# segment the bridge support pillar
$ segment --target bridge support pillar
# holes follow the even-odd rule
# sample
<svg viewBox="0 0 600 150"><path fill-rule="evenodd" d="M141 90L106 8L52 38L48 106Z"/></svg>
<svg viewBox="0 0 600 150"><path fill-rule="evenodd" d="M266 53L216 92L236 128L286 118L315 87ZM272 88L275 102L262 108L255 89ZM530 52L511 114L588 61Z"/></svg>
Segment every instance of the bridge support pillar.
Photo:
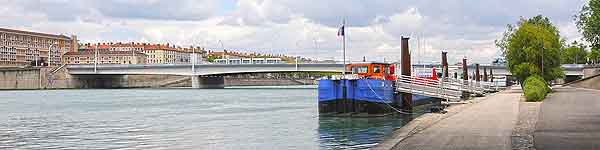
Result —
<svg viewBox="0 0 600 150"><path fill-rule="evenodd" d="M224 78L223 76L208 76L210 77L204 76L191 76L192 84L192 88L199 89L221 89L225 87L225 83Z"/></svg>

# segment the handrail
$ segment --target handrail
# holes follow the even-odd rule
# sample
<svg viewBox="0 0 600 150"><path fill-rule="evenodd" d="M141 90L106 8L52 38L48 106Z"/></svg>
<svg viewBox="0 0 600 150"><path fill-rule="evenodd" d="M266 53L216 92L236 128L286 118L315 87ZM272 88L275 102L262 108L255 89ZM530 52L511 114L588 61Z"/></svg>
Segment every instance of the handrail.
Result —
<svg viewBox="0 0 600 150"><path fill-rule="evenodd" d="M398 88L403 88L407 89L411 93L419 93L448 100L448 101L452 98L456 98L460 97L460 94L456 94L456 92L450 93L452 91L458 91L458 90L450 88L445 85L450 84L442 80L437 80L412 76L398 75L396 79L397 79ZM424 90L428 88L432 90Z"/></svg>
<svg viewBox="0 0 600 150"><path fill-rule="evenodd" d="M436 97L448 100L452 97L459 97L463 95L456 92L463 91L475 93L484 93L498 88L497 83L493 82L470 80L465 80L450 78L441 78L440 80L436 80L428 78L423 78L414 76L402 75L397 75L396 78L397 83L397 87L405 92L426 94L430 97L432 93Z"/></svg>

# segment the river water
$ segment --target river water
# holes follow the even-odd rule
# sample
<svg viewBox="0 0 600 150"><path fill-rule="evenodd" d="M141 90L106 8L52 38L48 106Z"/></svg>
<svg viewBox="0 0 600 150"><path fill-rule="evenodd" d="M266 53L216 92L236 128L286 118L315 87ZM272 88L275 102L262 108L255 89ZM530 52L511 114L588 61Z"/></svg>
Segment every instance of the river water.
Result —
<svg viewBox="0 0 600 150"><path fill-rule="evenodd" d="M241 149L260 149L264 150L295 149L365 149L375 145L394 129L405 124L406 120L398 117L370 118L345 118L319 117L316 96L316 88L285 88L281 87L259 88L240 88L209 90L187 89L134 89L102 90L59 90L37 91L0 91L0 149L214 149L218 150Z"/></svg>

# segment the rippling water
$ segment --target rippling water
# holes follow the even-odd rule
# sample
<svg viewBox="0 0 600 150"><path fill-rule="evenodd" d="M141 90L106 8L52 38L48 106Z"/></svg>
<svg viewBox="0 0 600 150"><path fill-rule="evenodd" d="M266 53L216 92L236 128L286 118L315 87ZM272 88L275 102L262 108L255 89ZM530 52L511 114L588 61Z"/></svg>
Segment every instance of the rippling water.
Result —
<svg viewBox="0 0 600 150"><path fill-rule="evenodd" d="M40 91L0 91L0 149L225 149L359 149L370 148L379 142L394 129L403 125L405 120L396 117L378 118L327 118L318 116L316 97L316 89L277 88L273 89L257 88L241 88L239 89L203 90L189 89L136 89L114 90L62 90Z"/></svg>

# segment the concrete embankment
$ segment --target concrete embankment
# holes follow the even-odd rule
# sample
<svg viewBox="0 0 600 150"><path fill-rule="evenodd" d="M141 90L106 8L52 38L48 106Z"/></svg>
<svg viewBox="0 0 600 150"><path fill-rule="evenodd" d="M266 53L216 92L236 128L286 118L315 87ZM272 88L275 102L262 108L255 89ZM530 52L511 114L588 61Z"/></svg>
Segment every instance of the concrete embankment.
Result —
<svg viewBox="0 0 600 150"><path fill-rule="evenodd" d="M56 67L52 68L40 67L42 68L8 68L0 69L0 90L15 90L38 89L68 89L91 88L151 88L174 87L191 87L191 79L189 76L167 75L83 75L75 76L68 74L65 68L60 68ZM267 78L231 78L225 77L225 86L274 86L297 85L310 85L315 84L314 80L308 79Z"/></svg>
<svg viewBox="0 0 600 150"><path fill-rule="evenodd" d="M444 114L426 114L419 117L412 121L407 125L397 130L382 143L377 146L376 149L422 149L426 150L451 149L511 149L511 138L512 132L518 117L519 109L519 101L522 92L518 87L510 90L504 91L484 97L473 99L467 104L461 104L452 106L448 108L448 113Z"/></svg>
<svg viewBox="0 0 600 150"><path fill-rule="evenodd" d="M16 69L4 69L0 70L0 89L37 89L41 87L40 74L40 73L39 69L18 69L14 68Z"/></svg>
<svg viewBox="0 0 600 150"><path fill-rule="evenodd" d="M598 74L592 75L582 79L571 82L567 84L566 85L574 87L583 88L593 89L600 90L600 73Z"/></svg>

